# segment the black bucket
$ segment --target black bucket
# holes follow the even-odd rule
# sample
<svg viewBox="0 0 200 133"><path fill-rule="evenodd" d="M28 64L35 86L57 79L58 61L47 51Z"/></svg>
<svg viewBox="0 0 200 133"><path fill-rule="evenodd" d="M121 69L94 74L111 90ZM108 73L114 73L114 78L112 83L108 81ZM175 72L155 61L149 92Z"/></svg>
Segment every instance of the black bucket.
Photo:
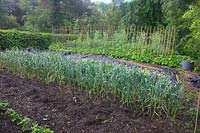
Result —
<svg viewBox="0 0 200 133"><path fill-rule="evenodd" d="M182 69L191 71L192 69L193 71L194 63L192 62L186 61L182 61L181 64Z"/></svg>

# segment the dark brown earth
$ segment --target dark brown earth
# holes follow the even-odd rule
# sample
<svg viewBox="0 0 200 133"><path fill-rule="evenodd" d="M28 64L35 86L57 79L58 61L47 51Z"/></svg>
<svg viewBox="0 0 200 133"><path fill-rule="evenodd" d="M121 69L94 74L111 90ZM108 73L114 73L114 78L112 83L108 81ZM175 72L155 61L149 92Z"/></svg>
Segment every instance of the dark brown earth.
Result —
<svg viewBox="0 0 200 133"><path fill-rule="evenodd" d="M0 133L22 133L19 128L20 127L18 127L9 119L4 115L0 113Z"/></svg>
<svg viewBox="0 0 200 133"><path fill-rule="evenodd" d="M102 99L96 96L89 96L86 92L76 88L65 86L58 85L54 84L46 84L36 80L32 80L25 78L21 78L8 72L0 71L0 100L7 100L15 111L36 121L42 126L49 127L57 133L162 133L178 133L193 132L190 130L185 130L179 127L171 121L167 120L163 120L151 117L147 115L140 115L143 113L139 112L133 111L127 107L121 105L117 103L113 103L110 101Z"/></svg>

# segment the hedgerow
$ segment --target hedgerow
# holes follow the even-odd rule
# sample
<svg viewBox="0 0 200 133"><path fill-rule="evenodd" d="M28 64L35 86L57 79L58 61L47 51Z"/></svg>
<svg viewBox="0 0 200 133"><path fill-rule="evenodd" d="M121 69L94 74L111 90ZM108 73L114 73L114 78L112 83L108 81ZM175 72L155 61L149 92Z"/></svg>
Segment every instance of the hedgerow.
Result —
<svg viewBox="0 0 200 133"><path fill-rule="evenodd" d="M43 33L34 33L22 31L12 30L0 30L0 50L10 49L10 48L14 47L23 48L30 47L43 49L47 49L50 44L57 42L64 42L67 40L72 40L76 39L76 35L71 35L73 34L67 35L61 34Z"/></svg>

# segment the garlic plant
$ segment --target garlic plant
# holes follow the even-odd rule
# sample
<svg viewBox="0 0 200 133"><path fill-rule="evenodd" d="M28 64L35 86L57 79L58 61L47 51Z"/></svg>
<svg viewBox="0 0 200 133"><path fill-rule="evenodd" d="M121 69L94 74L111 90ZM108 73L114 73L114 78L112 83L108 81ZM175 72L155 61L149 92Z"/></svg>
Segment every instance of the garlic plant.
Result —
<svg viewBox="0 0 200 133"><path fill-rule="evenodd" d="M54 54L42 52L43 53L33 53L16 50L10 50L12 51L1 52L0 57L0 66L6 68L11 71L20 74L46 81L47 82L55 82L69 85L79 87L88 91L92 94L97 94L105 98L112 98L113 100L120 99L122 103L132 107L139 110L146 111L152 115L162 115L175 117L176 113L179 108L179 99L182 94L180 86L176 85L170 81L169 77L158 76L152 76L153 73L148 72L144 72L137 68L129 68L125 66L121 65L114 64L100 63L94 61L73 59L59 54Z"/></svg>

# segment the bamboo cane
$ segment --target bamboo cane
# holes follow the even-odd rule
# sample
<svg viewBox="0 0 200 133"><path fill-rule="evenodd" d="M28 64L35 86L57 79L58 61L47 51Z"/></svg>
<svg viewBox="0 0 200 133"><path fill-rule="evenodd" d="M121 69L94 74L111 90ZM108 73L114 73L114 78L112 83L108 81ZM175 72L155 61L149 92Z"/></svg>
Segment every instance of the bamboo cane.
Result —
<svg viewBox="0 0 200 133"><path fill-rule="evenodd" d="M199 110L200 98L200 92L198 92L198 99L197 106L196 119L195 124L194 133L198 132L197 131L198 117Z"/></svg>

